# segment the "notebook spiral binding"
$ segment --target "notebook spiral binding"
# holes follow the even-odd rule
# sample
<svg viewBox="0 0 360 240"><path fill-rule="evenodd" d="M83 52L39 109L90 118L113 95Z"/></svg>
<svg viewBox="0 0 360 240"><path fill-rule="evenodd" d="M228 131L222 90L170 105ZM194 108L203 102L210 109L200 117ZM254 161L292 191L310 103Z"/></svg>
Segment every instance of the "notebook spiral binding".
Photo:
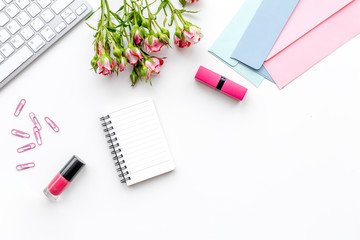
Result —
<svg viewBox="0 0 360 240"><path fill-rule="evenodd" d="M125 183L131 179L128 171L126 171L127 167L123 158L123 154L121 154L121 149L119 144L117 140L116 134L112 125L111 126L112 123L109 115L100 118L101 124L104 129L105 135L107 139L107 143L109 144L109 148L113 157L114 162L115 160L115 166L117 167L116 171L120 173L118 175L121 179L121 183Z"/></svg>

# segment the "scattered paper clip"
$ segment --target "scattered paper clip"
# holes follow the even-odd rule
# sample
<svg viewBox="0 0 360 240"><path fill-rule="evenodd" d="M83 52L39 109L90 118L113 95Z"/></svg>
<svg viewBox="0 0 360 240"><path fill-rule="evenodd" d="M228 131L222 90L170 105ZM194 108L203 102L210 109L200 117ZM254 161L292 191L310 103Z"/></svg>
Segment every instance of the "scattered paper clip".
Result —
<svg viewBox="0 0 360 240"><path fill-rule="evenodd" d="M37 144L40 146L42 145L42 140L41 136L40 131L37 127L34 127L33 130Z"/></svg>
<svg viewBox="0 0 360 240"><path fill-rule="evenodd" d="M19 116L22 110L26 103L26 100L25 99L21 99L15 111L14 116L17 117Z"/></svg>
<svg viewBox="0 0 360 240"><path fill-rule="evenodd" d="M29 115L30 118L35 126L36 127L40 130L43 128L41 126L40 123L37 118L33 112L32 111Z"/></svg>
<svg viewBox="0 0 360 240"><path fill-rule="evenodd" d="M31 168L35 167L35 163L31 162L31 163L20 164L16 166L16 170L19 171L20 171Z"/></svg>
<svg viewBox="0 0 360 240"><path fill-rule="evenodd" d="M45 117L46 124L47 122L48 124L55 132L59 132L60 129L59 128L54 122L55 121L52 121L49 117Z"/></svg>
<svg viewBox="0 0 360 240"><path fill-rule="evenodd" d="M28 144L24 146L17 149L18 154L19 153L22 153L26 151L30 150L36 147L36 144L35 143L32 143Z"/></svg>
<svg viewBox="0 0 360 240"><path fill-rule="evenodd" d="M23 138L30 138L30 134L27 133L19 130L14 129L12 130L11 131L12 135L17 136Z"/></svg>

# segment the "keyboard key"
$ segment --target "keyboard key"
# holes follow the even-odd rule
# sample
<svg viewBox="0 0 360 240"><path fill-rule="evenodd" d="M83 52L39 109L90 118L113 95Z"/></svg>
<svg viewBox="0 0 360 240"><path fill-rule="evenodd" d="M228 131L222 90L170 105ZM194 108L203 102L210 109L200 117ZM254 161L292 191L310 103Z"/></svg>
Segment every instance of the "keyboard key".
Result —
<svg viewBox="0 0 360 240"><path fill-rule="evenodd" d="M49 41L56 36L55 35L55 34L52 29L48 26L44 28L41 32L42 36L48 41Z"/></svg>
<svg viewBox="0 0 360 240"><path fill-rule="evenodd" d="M39 31L44 25L44 23L38 18L34 19L31 23L31 25L35 31Z"/></svg>
<svg viewBox="0 0 360 240"><path fill-rule="evenodd" d="M41 15L42 19L47 23L49 22L55 17L53 13L48 9L47 9L45 10L41 13Z"/></svg>
<svg viewBox="0 0 360 240"><path fill-rule="evenodd" d="M42 8L46 8L51 2L51 0L37 0L37 1Z"/></svg>
<svg viewBox="0 0 360 240"><path fill-rule="evenodd" d="M25 40L27 40L34 35L34 33L32 29L28 26L25 27L25 28L20 31L21 35L23 36Z"/></svg>
<svg viewBox="0 0 360 240"><path fill-rule="evenodd" d="M69 24L75 20L77 18L75 14L71 13L73 14L69 14L71 15L64 20Z"/></svg>
<svg viewBox="0 0 360 240"><path fill-rule="evenodd" d="M59 33L60 32L66 27L66 24L63 22L62 22L55 27L55 31Z"/></svg>
<svg viewBox="0 0 360 240"><path fill-rule="evenodd" d="M10 56L14 51L14 49L9 45L11 44L7 43L1 47L0 50L4 55L6 57Z"/></svg>
<svg viewBox="0 0 360 240"><path fill-rule="evenodd" d="M28 7L27 10L32 17L34 17L38 14L40 13L41 9L34 3Z"/></svg>
<svg viewBox="0 0 360 240"><path fill-rule="evenodd" d="M19 67L30 58L33 54L30 49L26 46L23 46L22 48L18 50L15 54L10 57L1 65L2 69L0 72L0 82L1 82Z"/></svg>
<svg viewBox="0 0 360 240"><path fill-rule="evenodd" d="M82 4L78 9L77 7L76 12L79 16L80 15L87 10L87 8L85 4Z"/></svg>
<svg viewBox="0 0 360 240"><path fill-rule="evenodd" d="M23 9L30 4L30 1L28 0L16 0L15 2L18 6L19 7L22 9Z"/></svg>
<svg viewBox="0 0 360 240"><path fill-rule="evenodd" d="M29 45L32 49L35 53L36 52L42 48L45 44L45 41L38 35L37 35L29 41Z"/></svg>
<svg viewBox="0 0 360 240"><path fill-rule="evenodd" d="M6 8L6 11L11 18L13 18L15 16L19 13L19 9L13 4L9 5L8 8Z"/></svg>
<svg viewBox="0 0 360 240"><path fill-rule="evenodd" d="M16 21L12 21L6 26L7 28L11 33L11 34L15 34L20 28L20 26Z"/></svg>
<svg viewBox="0 0 360 240"><path fill-rule="evenodd" d="M70 8L67 8L66 10L61 13L61 17L64 19L65 19L72 13L73 13Z"/></svg>
<svg viewBox="0 0 360 240"><path fill-rule="evenodd" d="M4 14L6 13L0 12L0 26L3 27L9 20L9 18Z"/></svg>
<svg viewBox="0 0 360 240"><path fill-rule="evenodd" d="M22 26L23 24L23 26L28 23L31 19L27 13L26 12L22 12L22 13L18 15L17 19Z"/></svg>
<svg viewBox="0 0 360 240"><path fill-rule="evenodd" d="M24 44L24 40L18 35L15 36L15 37L10 40L10 41L15 48L19 48L20 46Z"/></svg>
<svg viewBox="0 0 360 240"><path fill-rule="evenodd" d="M0 1L0 10L2 10L5 6L4 2L1 0Z"/></svg>
<svg viewBox="0 0 360 240"><path fill-rule="evenodd" d="M0 54L0 63L4 61L5 60L3 56Z"/></svg>
<svg viewBox="0 0 360 240"><path fill-rule="evenodd" d="M56 14L58 14L64 9L71 3L75 0L57 0L51 7Z"/></svg>
<svg viewBox="0 0 360 240"><path fill-rule="evenodd" d="M0 41L1 43L5 43L10 37L10 35L5 29L1 29L3 30L0 30Z"/></svg>

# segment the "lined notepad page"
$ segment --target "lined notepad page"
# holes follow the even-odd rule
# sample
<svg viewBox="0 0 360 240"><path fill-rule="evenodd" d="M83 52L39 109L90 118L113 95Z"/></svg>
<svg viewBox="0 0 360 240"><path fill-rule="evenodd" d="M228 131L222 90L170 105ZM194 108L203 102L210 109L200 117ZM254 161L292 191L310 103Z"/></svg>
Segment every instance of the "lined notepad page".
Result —
<svg viewBox="0 0 360 240"><path fill-rule="evenodd" d="M131 185L145 180L170 171L175 168L173 160L162 128L152 98L147 98L130 105L124 106L109 114L115 133L123 155L123 158L131 179L127 181L127 185Z"/></svg>

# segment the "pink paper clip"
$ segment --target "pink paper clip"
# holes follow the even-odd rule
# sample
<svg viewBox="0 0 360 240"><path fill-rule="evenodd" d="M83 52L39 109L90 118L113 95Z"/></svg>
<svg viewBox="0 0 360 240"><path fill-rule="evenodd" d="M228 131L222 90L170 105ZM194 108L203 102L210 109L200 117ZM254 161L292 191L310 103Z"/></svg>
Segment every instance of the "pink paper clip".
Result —
<svg viewBox="0 0 360 240"><path fill-rule="evenodd" d="M26 100L25 99L21 99L15 111L14 116L17 117L19 116L22 110L26 103Z"/></svg>
<svg viewBox="0 0 360 240"><path fill-rule="evenodd" d="M42 145L42 140L41 136L40 131L37 127L34 127L33 130L37 144L40 146Z"/></svg>
<svg viewBox="0 0 360 240"><path fill-rule="evenodd" d="M60 129L59 128L49 117L45 117L46 124L47 122L48 124L55 132L59 132Z"/></svg>
<svg viewBox="0 0 360 240"><path fill-rule="evenodd" d="M16 166L16 170L20 171L31 168L35 167L35 163L31 162L31 163L20 164Z"/></svg>
<svg viewBox="0 0 360 240"><path fill-rule="evenodd" d="M23 138L30 138L30 134L27 133L19 130L14 129L11 131L12 135L17 136Z"/></svg>
<svg viewBox="0 0 360 240"><path fill-rule="evenodd" d="M28 144L24 146L17 149L18 154L19 153L22 153L26 151L30 150L36 147L36 144L35 143L32 143Z"/></svg>
<svg viewBox="0 0 360 240"><path fill-rule="evenodd" d="M30 118L35 126L36 127L40 130L42 129L42 128L37 118L33 112L32 111L29 115Z"/></svg>

